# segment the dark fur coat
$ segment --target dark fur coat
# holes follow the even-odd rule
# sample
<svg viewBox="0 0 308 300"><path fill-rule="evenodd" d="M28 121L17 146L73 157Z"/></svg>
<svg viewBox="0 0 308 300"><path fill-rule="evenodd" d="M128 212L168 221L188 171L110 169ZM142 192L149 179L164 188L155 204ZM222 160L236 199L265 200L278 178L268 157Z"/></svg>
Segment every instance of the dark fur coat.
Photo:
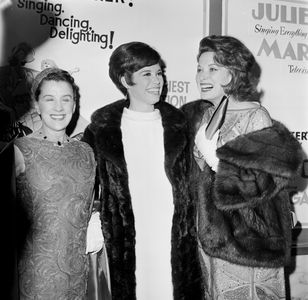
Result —
<svg viewBox="0 0 308 300"><path fill-rule="evenodd" d="M101 195L102 207L101 220L108 255L111 279L112 299L121 300L129 300L136 299L135 258L135 237L134 216L128 182L128 174L125 160L120 126L123 109L130 104L125 100L120 100L96 111L92 116L91 123L85 131L83 139L93 147L98 165L98 176L102 191ZM162 123L164 130L165 162L165 168L167 176L173 187L173 195L174 211L172 231L171 252L172 275L174 290L174 299L178 300L182 299L193 300L203 299L201 287L201 270L199 266L195 218L196 212L194 203L190 200L188 191L187 130L187 125L183 113L167 103L162 102L156 105L162 116Z"/></svg>
<svg viewBox="0 0 308 300"><path fill-rule="evenodd" d="M239 136L217 149L216 153L219 160L217 173L213 172L207 165L203 171L193 162L191 184L192 192L199 204L198 213L198 233L203 249L208 255L220 258L236 264L258 267L279 267L288 264L290 258L291 238L290 198L287 188L290 182L299 171L303 158L303 152L300 145L284 125L274 120L272 126L253 132ZM205 110L211 105L207 101L199 100L184 105L182 109L188 119L190 131L190 146L192 151L195 135L198 129Z"/></svg>

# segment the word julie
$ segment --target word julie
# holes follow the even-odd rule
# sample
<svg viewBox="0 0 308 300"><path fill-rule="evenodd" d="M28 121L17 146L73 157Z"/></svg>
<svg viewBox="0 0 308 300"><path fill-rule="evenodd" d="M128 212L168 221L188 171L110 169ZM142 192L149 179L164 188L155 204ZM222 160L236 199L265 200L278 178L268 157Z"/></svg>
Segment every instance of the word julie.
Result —
<svg viewBox="0 0 308 300"><path fill-rule="evenodd" d="M278 21L282 23L297 24L304 25L308 25L308 8L304 7L289 6L285 5L266 3L258 3L258 8L252 10L252 18L259 20L266 19L269 21Z"/></svg>

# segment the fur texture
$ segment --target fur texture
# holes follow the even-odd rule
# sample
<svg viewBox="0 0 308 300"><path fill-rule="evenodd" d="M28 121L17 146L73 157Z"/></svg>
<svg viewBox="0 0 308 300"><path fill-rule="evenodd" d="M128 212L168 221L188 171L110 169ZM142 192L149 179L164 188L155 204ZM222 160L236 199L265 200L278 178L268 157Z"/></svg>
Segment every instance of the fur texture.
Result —
<svg viewBox="0 0 308 300"><path fill-rule="evenodd" d="M219 161L217 173L215 173L207 166L202 173L197 164L193 162L192 179L191 187L193 195L199 203L198 214L198 234L204 251L209 255L242 265L257 267L278 267L286 265L290 261L291 239L290 200L287 188L291 180L299 172L303 158L303 152L300 145L284 125L274 120L272 126L240 136L217 149L217 154ZM194 138L205 110L211 105L207 102L200 100L185 105L182 109L189 119L191 154L194 142Z"/></svg>
<svg viewBox="0 0 308 300"><path fill-rule="evenodd" d="M100 109L93 114L91 123L86 130L83 139L93 147L97 159L99 180L102 188L101 198L102 204L102 227L107 249L110 267L112 294L112 298L118 300L125 300L136 299L135 264L135 236L134 217L128 183L128 176L124 153L120 126L123 109L129 105L129 101L121 100ZM162 122L164 130L165 162L166 173L173 187L174 217L173 215L171 260L174 291L174 299L197 299L203 299L203 294L201 286L201 271L198 258L198 248L195 223L196 209L194 203L190 199L188 190L187 125L183 114L171 105L162 102L156 105L162 116Z"/></svg>

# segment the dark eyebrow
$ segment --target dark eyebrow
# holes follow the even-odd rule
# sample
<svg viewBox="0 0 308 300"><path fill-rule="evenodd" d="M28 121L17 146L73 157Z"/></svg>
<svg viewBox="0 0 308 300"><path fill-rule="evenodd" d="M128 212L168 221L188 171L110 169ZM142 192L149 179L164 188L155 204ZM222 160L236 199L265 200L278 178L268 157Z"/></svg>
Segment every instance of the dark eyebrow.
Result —
<svg viewBox="0 0 308 300"><path fill-rule="evenodd" d="M141 73L148 72L152 72L152 69L145 67L146 68L139 72ZM154 72L158 72L163 71L161 70L163 69L159 68Z"/></svg>
<svg viewBox="0 0 308 300"><path fill-rule="evenodd" d="M43 99L45 97L55 97L51 94L45 94L47 95L42 95ZM65 97L69 97L73 98L74 97L70 94L66 94L62 96L62 98Z"/></svg>
<svg viewBox="0 0 308 300"><path fill-rule="evenodd" d="M151 70L149 69L145 69L140 72L140 73L151 72Z"/></svg>

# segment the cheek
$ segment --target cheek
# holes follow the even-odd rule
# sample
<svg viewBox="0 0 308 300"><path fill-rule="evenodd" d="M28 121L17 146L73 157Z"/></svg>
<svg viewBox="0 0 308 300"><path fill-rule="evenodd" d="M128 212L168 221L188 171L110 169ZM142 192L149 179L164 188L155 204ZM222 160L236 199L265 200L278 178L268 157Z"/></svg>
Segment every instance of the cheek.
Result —
<svg viewBox="0 0 308 300"><path fill-rule="evenodd" d="M162 90L164 83L165 83L163 78L160 78L159 82L160 86L160 90Z"/></svg>
<svg viewBox="0 0 308 300"><path fill-rule="evenodd" d="M218 94L222 95L226 93L225 92L224 87L221 86L218 91Z"/></svg>
<svg viewBox="0 0 308 300"><path fill-rule="evenodd" d="M197 73L195 77L196 82L199 87L200 80L200 77L198 73Z"/></svg>
<svg viewBox="0 0 308 300"><path fill-rule="evenodd" d="M38 111L40 111L40 107L37 101L35 101L34 104L35 109Z"/></svg>
<svg viewBox="0 0 308 300"><path fill-rule="evenodd" d="M45 112L47 112L45 111L49 108L47 107L49 106L37 104L36 107L37 111L41 114Z"/></svg>
<svg viewBox="0 0 308 300"><path fill-rule="evenodd" d="M232 78L231 74L229 73L227 73L224 77L224 81L223 85L226 85L230 83Z"/></svg>
<svg viewBox="0 0 308 300"><path fill-rule="evenodd" d="M215 81L217 86L221 87L227 85L230 81L228 76L224 75L218 75L220 76L216 76L214 80Z"/></svg>
<svg viewBox="0 0 308 300"><path fill-rule="evenodd" d="M73 114L75 110L75 106L77 105L74 104L70 104L66 106L66 112L69 113Z"/></svg>

